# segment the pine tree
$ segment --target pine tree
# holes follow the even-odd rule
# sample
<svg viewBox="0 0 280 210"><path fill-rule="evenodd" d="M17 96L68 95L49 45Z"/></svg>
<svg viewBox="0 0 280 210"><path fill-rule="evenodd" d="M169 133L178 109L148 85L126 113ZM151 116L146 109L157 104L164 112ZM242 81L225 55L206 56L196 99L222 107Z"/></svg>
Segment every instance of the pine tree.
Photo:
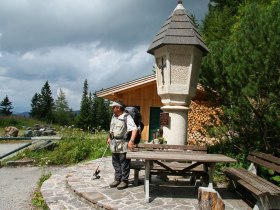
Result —
<svg viewBox="0 0 280 210"><path fill-rule="evenodd" d="M43 119L47 119L45 120L51 121L52 119L52 114L54 106L54 101L52 97L52 93L48 81L46 81L46 82L42 88L41 91L41 105L40 109L41 111L40 115L41 114L40 118Z"/></svg>
<svg viewBox="0 0 280 210"><path fill-rule="evenodd" d="M250 150L255 149L262 151L274 153L280 153L277 148L280 147L279 138L280 140L280 92L278 90L280 86L280 61L279 63L280 52L278 48L280 45L280 39L279 35L280 31L280 1L267 1L263 4L253 2L240 8L239 13L238 21L232 29L232 33L229 44L226 47L226 54L223 62L226 70L226 76L228 83L228 88L225 96L228 100L229 108L225 109L227 118L230 119L228 124L231 130L235 130L238 134L238 141L242 142L240 146Z"/></svg>
<svg viewBox="0 0 280 210"><path fill-rule="evenodd" d="M100 128L105 130L109 130L110 122L112 114L112 112L109 106L109 101L107 101L102 98L96 96L96 94L95 92L93 99L94 97L93 104L94 118L95 126L96 128Z"/></svg>
<svg viewBox="0 0 280 210"><path fill-rule="evenodd" d="M42 120L52 121L53 120L53 116L52 114L54 107L54 101L52 97L52 93L48 82L47 80L46 82L42 88L40 94L36 93L33 97L31 101L31 111L30 113L32 117L35 117Z"/></svg>
<svg viewBox="0 0 280 210"><path fill-rule="evenodd" d="M88 84L87 80L85 80L83 88L83 93L80 108L80 113L79 115L77 124L79 128L81 128L84 130L91 130L93 126L92 123L92 114L91 110L92 108L91 101L88 89Z"/></svg>
<svg viewBox="0 0 280 210"><path fill-rule="evenodd" d="M280 36L279 38L280 29L279 20L280 2L275 0L267 1L262 0L232 1L214 0L215 4L211 6L210 11L205 20L203 28L203 36L211 52L204 60L202 69L201 80L205 87L210 87L215 93L224 109L224 122L227 127L228 134L232 134L229 139L232 145L244 152L251 150L257 149L261 151L279 154L280 122L280 94L278 90L280 86L280 64L279 60L280 54L278 47L280 44Z"/></svg>
<svg viewBox="0 0 280 210"><path fill-rule="evenodd" d="M201 73L200 78L200 82L207 88L209 93L213 90L215 94L214 96L216 100L217 96L223 104L225 99L225 91L227 91L226 70L223 64L223 60L225 56L225 48L229 40L231 33L231 29L233 25L237 20L236 18L237 10L239 5L242 0L238 1L212 0L209 6L209 12L206 16L204 22L203 20L202 35L205 42L206 42L210 52L203 60Z"/></svg>
<svg viewBox="0 0 280 210"><path fill-rule="evenodd" d="M12 111L11 111L13 108L12 103L9 99L7 95L6 96L1 102L0 105L0 116L8 116L12 115Z"/></svg>
<svg viewBox="0 0 280 210"><path fill-rule="evenodd" d="M41 102L41 95L37 93L35 93L31 101L31 107L30 116L35 118L39 119L41 114L40 115L41 110L40 112Z"/></svg>
<svg viewBox="0 0 280 210"><path fill-rule="evenodd" d="M54 108L53 116L54 122L59 124L62 125L68 125L73 124L74 120L74 114L70 108L69 109L68 103L66 100L66 96L60 87L59 92L57 98L55 101Z"/></svg>
<svg viewBox="0 0 280 210"><path fill-rule="evenodd" d="M55 101L55 103L54 108L56 112L60 112L62 111L66 112L70 110L69 109L68 102L66 101L66 97L64 92L63 92L61 88L60 87L59 92L57 98Z"/></svg>

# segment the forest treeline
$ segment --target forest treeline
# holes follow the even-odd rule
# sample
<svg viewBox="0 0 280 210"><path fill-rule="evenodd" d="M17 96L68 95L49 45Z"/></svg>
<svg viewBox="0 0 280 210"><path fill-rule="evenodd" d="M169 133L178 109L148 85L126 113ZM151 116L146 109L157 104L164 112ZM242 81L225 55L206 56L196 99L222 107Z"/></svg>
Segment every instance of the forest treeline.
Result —
<svg viewBox="0 0 280 210"><path fill-rule="evenodd" d="M108 130L112 112L109 108L109 101L105 100L102 98L97 97L95 93L89 92L88 83L86 79L83 88L83 93L82 98L80 104L80 109L78 112L74 112L69 106L64 92L60 89L57 97L54 101L51 90L48 80L43 86L40 93L35 93L31 101L31 107L30 116L37 119L61 125L73 125L86 131L100 130L103 129Z"/></svg>

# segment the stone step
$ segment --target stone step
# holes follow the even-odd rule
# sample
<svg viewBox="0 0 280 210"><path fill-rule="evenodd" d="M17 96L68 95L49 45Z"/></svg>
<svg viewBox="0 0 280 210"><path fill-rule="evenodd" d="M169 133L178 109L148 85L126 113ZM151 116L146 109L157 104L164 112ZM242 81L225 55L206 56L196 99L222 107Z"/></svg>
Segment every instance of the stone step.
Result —
<svg viewBox="0 0 280 210"><path fill-rule="evenodd" d="M53 175L49 178L49 179L45 181L41 187L41 192L46 203L50 210L60 210L64 209L79 210L87 210L96 209L94 205L93 204L86 201L71 190L73 189L68 188L66 182L66 178L67 174L62 175L57 174Z"/></svg>

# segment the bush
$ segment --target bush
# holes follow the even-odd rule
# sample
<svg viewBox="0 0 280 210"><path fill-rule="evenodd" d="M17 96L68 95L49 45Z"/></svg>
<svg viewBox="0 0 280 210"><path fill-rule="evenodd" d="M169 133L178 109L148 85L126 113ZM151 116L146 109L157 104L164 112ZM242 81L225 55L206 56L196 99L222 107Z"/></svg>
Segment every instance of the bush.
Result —
<svg viewBox="0 0 280 210"><path fill-rule="evenodd" d="M0 116L0 127L15 126L21 127L24 126L31 127L35 125L36 124L46 124L43 122L32 118L28 118L19 116L12 116L6 117Z"/></svg>

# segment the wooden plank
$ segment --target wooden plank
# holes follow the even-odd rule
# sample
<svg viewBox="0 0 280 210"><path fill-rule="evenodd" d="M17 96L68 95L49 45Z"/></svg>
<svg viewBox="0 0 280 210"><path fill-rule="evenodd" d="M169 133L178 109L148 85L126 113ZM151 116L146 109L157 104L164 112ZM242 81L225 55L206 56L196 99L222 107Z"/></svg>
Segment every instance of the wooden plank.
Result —
<svg viewBox="0 0 280 210"><path fill-rule="evenodd" d="M189 166L184 168L182 171L182 172L186 172L191 170L199 166L202 166L201 163L197 163L199 162L191 164Z"/></svg>
<svg viewBox="0 0 280 210"><path fill-rule="evenodd" d="M184 145L176 145L160 144L140 144L136 145L136 148L147 149L160 149L164 150L173 149L183 150L200 151L207 151L207 147L205 146L200 146Z"/></svg>
<svg viewBox="0 0 280 210"><path fill-rule="evenodd" d="M259 165L263 166L267 168L272 169L272 170L277 172L280 173L280 166L276 165L277 164L271 163L269 162L261 159L257 157L250 155L248 155L247 160L248 160Z"/></svg>
<svg viewBox="0 0 280 210"><path fill-rule="evenodd" d="M255 187L250 184L247 183L247 181L241 179L241 177L236 172L234 168L228 168L224 171L227 176L231 179L240 184L255 195L258 196L264 193L262 192L264 191L261 191Z"/></svg>
<svg viewBox="0 0 280 210"><path fill-rule="evenodd" d="M266 160L275 164L279 166L280 166L280 158L276 157L271 154L267 154L260 152L251 152L250 155L255 156L262 159Z"/></svg>
<svg viewBox="0 0 280 210"><path fill-rule="evenodd" d="M207 175L207 172L205 172L203 166L201 165L191 169L189 171L185 171L186 167L189 164L185 163L171 162L164 162L165 165L166 163L169 167L170 168L166 168L162 166L154 163L150 170L150 173L153 174L157 175L157 174L176 175L183 176L187 175L196 176L203 176ZM145 162L143 161L131 161L131 169L135 169L136 171L145 170ZM138 183L138 180L136 180L135 183ZM134 177L135 180L138 177Z"/></svg>
<svg viewBox="0 0 280 210"><path fill-rule="evenodd" d="M250 185L256 188L264 194L265 193L269 193L273 195L277 195L280 194L280 190L277 186L258 176L242 168L229 168L225 170L225 172L226 174L234 176L237 178L241 179L246 182Z"/></svg>
<svg viewBox="0 0 280 210"><path fill-rule="evenodd" d="M251 192L253 192L254 195L258 196L264 193L260 191L260 190L249 184L245 181L241 179L240 179L236 181L238 182L238 183L247 189Z"/></svg>
<svg viewBox="0 0 280 210"><path fill-rule="evenodd" d="M204 171L204 169L202 165L197 166L193 166L193 165L187 163L171 162L164 162L164 165L168 166L170 169L171 170L177 171L179 170L183 170L184 173L186 168L187 167L192 166L192 168L187 168L191 171ZM145 170L145 162L143 161L131 161L130 163L131 169ZM157 164L154 164L152 168L152 169L157 170L166 170L165 168Z"/></svg>
<svg viewBox="0 0 280 210"><path fill-rule="evenodd" d="M156 163L160 166L166 170L171 171L172 169L165 164L162 163L162 162L155 160L157 161L153 161Z"/></svg>
<svg viewBox="0 0 280 210"><path fill-rule="evenodd" d="M257 181L259 182L257 183L259 183L269 189L271 190L269 191L272 191L268 193L274 194L272 193L271 192L276 192L274 193L279 194L280 192L280 188L272 183L264 179L263 178L256 175L244 169L241 169L245 172L247 172L247 176L250 177L247 179L253 179Z"/></svg>
<svg viewBox="0 0 280 210"><path fill-rule="evenodd" d="M172 153L164 151L141 151L133 152L129 151L128 153L127 151L127 158L130 159L138 159L155 160L176 161L180 162L181 161L186 161L184 162L190 161L194 161L204 163L222 162L227 163L234 163L237 161L234 159L221 154L212 154L194 153L178 152L172 152Z"/></svg>

